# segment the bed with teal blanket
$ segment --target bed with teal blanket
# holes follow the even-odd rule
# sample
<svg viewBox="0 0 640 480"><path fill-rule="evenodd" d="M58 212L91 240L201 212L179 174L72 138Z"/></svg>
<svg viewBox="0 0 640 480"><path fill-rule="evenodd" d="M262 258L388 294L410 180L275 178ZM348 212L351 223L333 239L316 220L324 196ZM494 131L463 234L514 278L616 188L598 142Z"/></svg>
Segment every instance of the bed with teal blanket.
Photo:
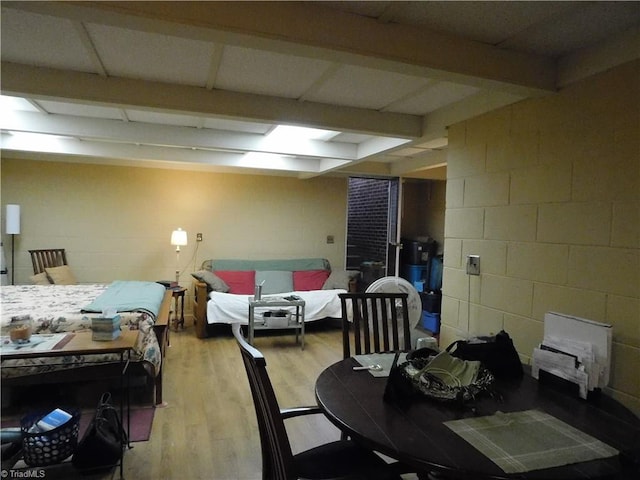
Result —
<svg viewBox="0 0 640 480"><path fill-rule="evenodd" d="M49 285L21 285L0 287L0 302L3 308L0 315L2 342L10 342L8 337L12 319L31 317L34 335L91 330L92 318L101 317L106 310L117 311L121 319L121 329L138 330L138 338L132 357L133 363L138 365L155 384L156 401L161 400L163 354L166 341L170 297L162 285L154 282L132 281L116 281L110 284ZM102 354L64 357L55 361L45 357L21 360L13 359L3 359L0 370L3 383L34 376L56 378L63 371L76 371L101 365L115 364L121 360L119 354Z"/></svg>

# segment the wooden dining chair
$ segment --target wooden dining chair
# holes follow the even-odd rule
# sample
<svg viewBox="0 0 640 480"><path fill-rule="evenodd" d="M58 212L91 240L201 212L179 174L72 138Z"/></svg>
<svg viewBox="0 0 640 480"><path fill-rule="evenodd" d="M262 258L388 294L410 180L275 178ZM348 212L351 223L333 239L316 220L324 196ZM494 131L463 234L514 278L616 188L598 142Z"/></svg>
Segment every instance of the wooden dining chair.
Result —
<svg viewBox="0 0 640 480"><path fill-rule="evenodd" d="M239 346L249 382L257 418L262 454L262 479L267 480L291 480L300 478L311 479L352 479L373 480L400 479L399 474L393 469L395 464L388 464L380 457L371 451L363 448L348 440L340 440L318 446L295 455L293 455L284 420L302 415L322 413L318 406L280 409L266 369L266 360L258 350L250 345L244 337L239 324L232 324L232 330Z"/></svg>
<svg viewBox="0 0 640 480"><path fill-rule="evenodd" d="M348 358L353 355L398 351L407 351L411 349L410 323L408 311L407 293L366 293L347 293L339 294L342 312L343 352L343 357Z"/></svg>
<svg viewBox="0 0 640 480"><path fill-rule="evenodd" d="M66 255L65 249L39 249L37 250L29 250L33 266L34 275L44 272L46 268L56 267L66 265L68 265Z"/></svg>

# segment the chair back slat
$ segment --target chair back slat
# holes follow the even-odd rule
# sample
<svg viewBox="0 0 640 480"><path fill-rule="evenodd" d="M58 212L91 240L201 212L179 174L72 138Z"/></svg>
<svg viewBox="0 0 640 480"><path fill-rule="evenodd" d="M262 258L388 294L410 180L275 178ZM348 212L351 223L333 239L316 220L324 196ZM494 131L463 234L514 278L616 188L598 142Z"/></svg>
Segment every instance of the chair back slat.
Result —
<svg viewBox="0 0 640 480"><path fill-rule="evenodd" d="M373 343L373 349L367 343L367 351L381 351L381 346L380 342L382 333L383 337L386 334L384 326L386 324L384 312L382 311L381 304L377 303L379 299L374 298L366 299L365 297L364 302L371 314L371 320L370 324L371 332L367 331L365 334L367 338L372 337L371 339ZM386 343L388 345L388 334Z"/></svg>
<svg viewBox="0 0 640 480"><path fill-rule="evenodd" d="M36 250L29 250L33 266L34 274L38 274L44 272L46 268L56 267L66 265L68 265L66 255L65 249L40 249Z"/></svg>
<svg viewBox="0 0 640 480"><path fill-rule="evenodd" d="M391 323L390 327L386 329L385 333L388 334L389 330L392 335L393 345L400 345L399 332L399 320L398 316L399 310L405 311L406 305L400 308L393 308L385 309L385 314L391 313L391 317L390 321ZM385 350L389 350L388 345ZM408 320L407 325L408 327Z"/></svg>
<svg viewBox="0 0 640 480"><path fill-rule="evenodd" d="M248 379L255 409L260 437L262 457L263 473L261 477L265 480L288 480L296 478L294 458L276 397L266 369L266 360L260 352L249 344L243 336L239 324L234 324L231 329L239 345Z"/></svg>
<svg viewBox="0 0 640 480"><path fill-rule="evenodd" d="M348 293L338 294L341 302L342 314L343 351L344 358L356 355L403 350L408 351L411 347L410 327L408 314L407 293L366 293Z"/></svg>

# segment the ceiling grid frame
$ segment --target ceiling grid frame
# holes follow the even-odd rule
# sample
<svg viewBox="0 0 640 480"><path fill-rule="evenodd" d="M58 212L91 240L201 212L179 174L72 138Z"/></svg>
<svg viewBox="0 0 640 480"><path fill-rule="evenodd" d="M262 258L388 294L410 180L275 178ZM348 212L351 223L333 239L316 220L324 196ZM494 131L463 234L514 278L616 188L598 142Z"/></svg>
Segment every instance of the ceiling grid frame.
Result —
<svg viewBox="0 0 640 480"><path fill-rule="evenodd" d="M455 2L17 2L2 2L2 94L23 97L40 111L63 121L70 113L49 112L38 102L55 101L61 112L73 112L74 105L83 116L108 106L116 109L118 121L133 128L159 132L154 137L176 138L191 129L220 137L225 130L209 128L245 129L266 135L280 124L316 127L337 132L327 143L350 142L359 153L349 160L329 157L310 168L306 152L298 152L300 171L238 166L236 172L287 175L303 177L373 170L418 177L435 165L431 158L438 149L421 148L432 140L446 146L446 126L532 96L552 95L558 86L639 56L633 48L640 38L640 2L573 2L570 8L558 2L474 2L465 9ZM206 59L189 59L206 65L197 86L158 81L145 74L145 59L136 63L137 73L130 78L111 74L109 60L100 55L88 24L129 30L139 42L161 34L163 42L179 39L185 47L193 42L210 44ZM222 91L216 84L226 67L225 58L228 46L254 50L253 55L276 53L283 62L297 58L327 61L329 65L293 98L283 98L270 92L234 91L232 82ZM70 22L86 58L77 58L75 72L62 65L47 65L24 56L29 52L55 47L55 41L29 46L30 38L20 38L19 29L37 31L40 20L50 27L58 22ZM381 74L422 78L426 83L386 99L398 85L378 82L377 91L360 91L364 103L353 107L325 93L322 104L313 100L331 84L338 94L345 84L335 80L345 66L364 73L363 79ZM168 168L189 168L189 162L174 158L182 148L226 151L227 145L185 145L182 141L160 155ZM486 30L472 28L480 19L473 9L486 15L499 11L500 18L511 18L501 33L499 24L491 20L493 44L483 43ZM193 168L234 170L227 156L212 155L206 162L200 154ZM23 155L7 137L14 126L3 122L3 155ZM573 22L596 15L599 22L586 28L570 28ZM536 44L537 34L554 29L547 42ZM280 87L295 88L296 76L290 75ZM104 136L105 147L120 140ZM91 74L84 71L87 59L93 66ZM247 74L262 78L247 65ZM173 66L157 64L158 72ZM51 153L57 160L66 158L63 154ZM431 110L418 105L421 97ZM291 159L282 160L282 165L294 165ZM354 88L369 89L362 81ZM41 34L57 35L56 28ZM141 126L136 116L150 122ZM456 85L474 86L469 90Z"/></svg>

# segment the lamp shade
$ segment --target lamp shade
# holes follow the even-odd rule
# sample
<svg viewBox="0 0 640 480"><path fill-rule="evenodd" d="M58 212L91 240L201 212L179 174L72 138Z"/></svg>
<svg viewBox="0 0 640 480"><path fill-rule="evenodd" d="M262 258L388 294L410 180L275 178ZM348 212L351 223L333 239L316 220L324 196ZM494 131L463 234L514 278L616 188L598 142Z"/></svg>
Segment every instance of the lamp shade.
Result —
<svg viewBox="0 0 640 480"><path fill-rule="evenodd" d="M5 227L5 234L20 234L20 205L12 204L6 204Z"/></svg>
<svg viewBox="0 0 640 480"><path fill-rule="evenodd" d="M181 229L181 228L177 228L179 229L173 231L171 237L171 245L178 246L186 246L187 244L187 232Z"/></svg>

